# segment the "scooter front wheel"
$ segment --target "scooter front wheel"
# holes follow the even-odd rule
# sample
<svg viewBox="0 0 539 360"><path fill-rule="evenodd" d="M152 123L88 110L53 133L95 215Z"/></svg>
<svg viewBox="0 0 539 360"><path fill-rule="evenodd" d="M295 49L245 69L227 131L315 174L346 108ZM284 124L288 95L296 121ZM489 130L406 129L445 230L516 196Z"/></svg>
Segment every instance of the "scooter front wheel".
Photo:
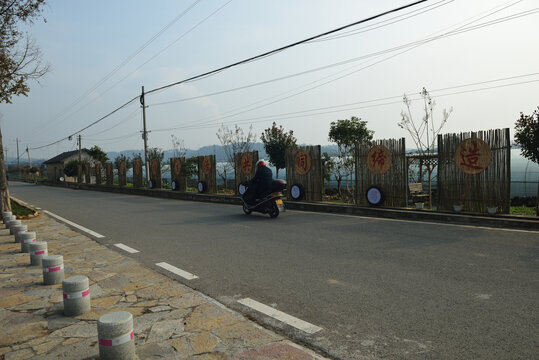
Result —
<svg viewBox="0 0 539 360"><path fill-rule="evenodd" d="M243 206L243 210L246 215L249 215L253 212L249 209L248 208L247 206L244 202Z"/></svg>

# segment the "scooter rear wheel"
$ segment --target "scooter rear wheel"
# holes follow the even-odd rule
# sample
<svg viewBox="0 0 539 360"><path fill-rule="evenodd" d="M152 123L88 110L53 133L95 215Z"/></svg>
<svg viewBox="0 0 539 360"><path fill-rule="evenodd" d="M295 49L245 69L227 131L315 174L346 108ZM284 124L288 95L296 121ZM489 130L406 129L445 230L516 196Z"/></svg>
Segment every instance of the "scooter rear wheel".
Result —
<svg viewBox="0 0 539 360"><path fill-rule="evenodd" d="M246 215L250 215L252 212L252 211L248 209L247 205L244 202L243 206L243 210Z"/></svg>
<svg viewBox="0 0 539 360"><path fill-rule="evenodd" d="M271 218L277 218L280 212L280 211L275 201L271 201L271 205L269 206L268 213Z"/></svg>

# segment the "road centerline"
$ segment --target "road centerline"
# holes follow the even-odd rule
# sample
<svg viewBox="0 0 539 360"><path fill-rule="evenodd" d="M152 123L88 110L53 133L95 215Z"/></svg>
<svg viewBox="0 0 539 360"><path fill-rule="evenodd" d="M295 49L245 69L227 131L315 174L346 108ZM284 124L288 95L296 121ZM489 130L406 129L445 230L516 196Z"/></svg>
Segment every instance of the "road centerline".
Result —
<svg viewBox="0 0 539 360"><path fill-rule="evenodd" d="M293 327L309 334L313 334L323 329L322 328L290 315L266 305L254 300L249 298L245 298L237 301L241 304L257 311L280 321Z"/></svg>

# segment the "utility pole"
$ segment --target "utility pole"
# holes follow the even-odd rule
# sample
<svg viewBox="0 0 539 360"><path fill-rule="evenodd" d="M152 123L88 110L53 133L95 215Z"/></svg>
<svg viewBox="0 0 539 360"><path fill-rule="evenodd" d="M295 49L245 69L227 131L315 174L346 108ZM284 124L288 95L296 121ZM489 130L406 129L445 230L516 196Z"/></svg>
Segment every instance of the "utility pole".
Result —
<svg viewBox="0 0 539 360"><path fill-rule="evenodd" d="M26 151L28 155L29 166L30 168L32 167L31 162L31 160L28 145L26 148Z"/></svg>
<svg viewBox="0 0 539 360"><path fill-rule="evenodd" d="M150 181L149 170L148 154L147 137L146 118L146 114L145 110L146 108L145 103L145 99L144 86L142 86L142 94L140 98L141 106L142 104L143 114L143 134L142 136L144 140L144 151L145 165L146 179L148 182Z"/></svg>
<svg viewBox="0 0 539 360"><path fill-rule="evenodd" d="M79 153L79 161L77 175L77 179L79 183L82 183L82 162L81 143L81 136L79 133L78 137Z"/></svg>
<svg viewBox="0 0 539 360"><path fill-rule="evenodd" d="M81 144L81 136L79 133L78 138L79 154L79 165L83 166L82 165L82 161Z"/></svg>
<svg viewBox="0 0 539 360"><path fill-rule="evenodd" d="M18 169L17 169L19 176L20 174L20 163L19 146L19 141L17 136L16 140L17 146L17 161Z"/></svg>

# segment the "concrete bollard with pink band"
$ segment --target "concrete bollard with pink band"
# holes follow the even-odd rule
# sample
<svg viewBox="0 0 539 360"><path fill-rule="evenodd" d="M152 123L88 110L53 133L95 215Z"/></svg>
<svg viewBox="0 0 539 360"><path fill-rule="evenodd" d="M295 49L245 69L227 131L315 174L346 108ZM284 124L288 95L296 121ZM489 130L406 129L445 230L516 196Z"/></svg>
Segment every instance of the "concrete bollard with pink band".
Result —
<svg viewBox="0 0 539 360"><path fill-rule="evenodd" d="M33 266L42 266L42 259L43 257L48 256L47 243L48 242L41 241L39 242L33 242L29 244L30 262L32 267Z"/></svg>
<svg viewBox="0 0 539 360"><path fill-rule="evenodd" d="M62 281L64 311L64 315L69 316L77 316L85 313L90 310L90 298L89 281L86 276L79 275L70 277Z"/></svg>
<svg viewBox="0 0 539 360"><path fill-rule="evenodd" d="M4 216L2 221L4 225L7 225L8 222L11 221L16 220L16 216L12 215L8 215ZM5 227L8 228L7 226Z"/></svg>
<svg viewBox="0 0 539 360"><path fill-rule="evenodd" d="M28 253L29 251L29 244L37 241L37 237L36 232L24 232L19 234L18 233L18 238L21 244L21 253Z"/></svg>
<svg viewBox="0 0 539 360"><path fill-rule="evenodd" d="M23 224L21 220L11 220L6 223L6 229L9 229L11 235L13 234L11 230L14 226Z"/></svg>
<svg viewBox="0 0 539 360"><path fill-rule="evenodd" d="M43 283L46 285L52 285L61 283L64 279L64 272L63 255L50 255L42 258L43 276Z"/></svg>
<svg viewBox="0 0 539 360"><path fill-rule="evenodd" d="M28 230L28 226L26 225L17 225L13 227L13 235L15 235L15 242L17 242L17 235L20 233L29 231Z"/></svg>
<svg viewBox="0 0 539 360"><path fill-rule="evenodd" d="M99 359L104 360L130 360L135 359L135 349L133 325L133 318L131 313L124 311L119 311L106 314L100 317L97 324L98 329Z"/></svg>

